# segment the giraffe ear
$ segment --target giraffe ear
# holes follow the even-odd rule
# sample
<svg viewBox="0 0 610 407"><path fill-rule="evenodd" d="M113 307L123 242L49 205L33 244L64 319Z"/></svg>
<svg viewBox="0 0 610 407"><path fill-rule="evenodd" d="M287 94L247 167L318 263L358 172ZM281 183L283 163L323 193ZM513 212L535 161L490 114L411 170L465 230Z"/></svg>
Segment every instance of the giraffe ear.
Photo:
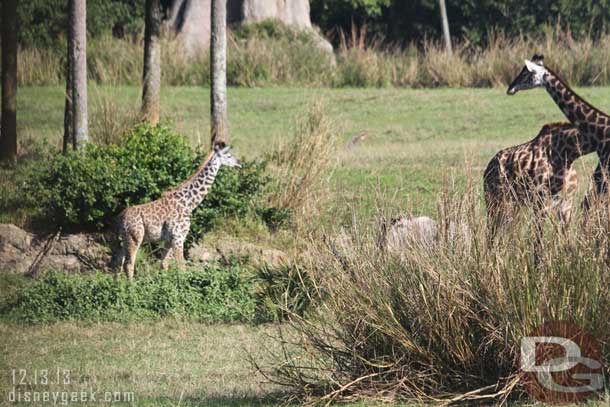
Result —
<svg viewBox="0 0 610 407"><path fill-rule="evenodd" d="M541 66L535 63L528 60L525 60L525 64L528 71L537 73L541 72L544 68Z"/></svg>

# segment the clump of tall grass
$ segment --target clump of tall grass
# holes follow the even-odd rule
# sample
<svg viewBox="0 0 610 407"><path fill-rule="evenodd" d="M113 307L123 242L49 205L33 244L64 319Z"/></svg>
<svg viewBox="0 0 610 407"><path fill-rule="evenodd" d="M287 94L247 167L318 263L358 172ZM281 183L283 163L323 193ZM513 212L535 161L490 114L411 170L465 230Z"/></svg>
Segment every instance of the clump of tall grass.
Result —
<svg viewBox="0 0 610 407"><path fill-rule="evenodd" d="M90 127L91 139L95 144L100 145L120 144L124 135L136 125L141 119L139 112L135 107L127 106L119 106L111 95L100 92L95 92L95 97L92 98L90 120Z"/></svg>
<svg viewBox="0 0 610 407"><path fill-rule="evenodd" d="M315 307L304 317L292 315L291 325L295 333L288 339L278 337L283 351L274 355L277 364L261 370L273 381L291 387L297 395L325 401L371 398L384 400L453 401L484 399L500 401L523 395L517 363L520 340L546 321L571 320L606 345L610 339L610 273L608 267L608 236L607 211L583 229L575 226L565 239L554 225L549 226L540 259L532 255L531 225L524 221L514 224L504 239L492 245L487 241L484 211L480 207L480 193L472 188L468 191L444 192L439 201L440 234L435 244L413 246L398 254L378 249L376 242L377 230L365 221L354 220L346 235L331 245L314 235L309 242L303 265L309 272L316 290ZM470 234L445 234L445 227L452 222L468 225ZM608 367L610 349L605 346L601 365Z"/></svg>
<svg viewBox="0 0 610 407"><path fill-rule="evenodd" d="M328 179L337 147L338 132L326 113L326 105L320 101L314 101L307 108L303 116L297 121L293 138L282 143L276 149L271 158L273 177L276 183L269 199L273 206L292 213L299 212L299 219L307 218L304 213L318 205L311 205L320 199L320 193L324 180Z"/></svg>

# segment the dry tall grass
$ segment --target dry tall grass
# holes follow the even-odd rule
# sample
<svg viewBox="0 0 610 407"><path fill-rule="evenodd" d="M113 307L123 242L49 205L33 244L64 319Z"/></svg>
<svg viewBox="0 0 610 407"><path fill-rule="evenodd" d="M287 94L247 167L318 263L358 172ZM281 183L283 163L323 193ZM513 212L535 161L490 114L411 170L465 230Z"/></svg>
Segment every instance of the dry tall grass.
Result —
<svg viewBox="0 0 610 407"><path fill-rule="evenodd" d="M313 38L283 29L282 35L268 36L254 30L249 36L231 35L228 44L228 83L235 86L289 85L294 86L363 86L431 87L440 86L475 87L506 86L523 61L535 52L544 53L548 63L570 83L576 85L610 85L610 32L597 40L586 38L576 41L569 33L550 25L542 35L509 37L499 33L490 35L489 44L483 49L476 48L465 42L456 44L452 58L447 55L441 43L428 41L420 46L412 45L404 49L383 46L379 39L367 39L363 30L354 30L348 35L341 35L339 48L336 52L336 63L317 46ZM100 84L140 84L142 68L142 46L137 42L103 37L89 42L88 61L90 79ZM163 83L167 85L209 85L209 55L205 52L188 59L181 51L182 47L174 40L166 39L163 44L162 69ZM62 85L64 55L52 50L22 49L19 56L20 65L19 80L21 85Z"/></svg>
<svg viewBox="0 0 610 407"><path fill-rule="evenodd" d="M276 181L270 200L274 206L294 212L299 214L296 218L307 222L311 214L310 210L320 206L321 192L324 180L329 179L334 159L334 154L337 150L339 133L327 115L325 105L320 101L314 101L307 108L304 115L297 121L293 139L283 140L271 155L272 170Z"/></svg>
<svg viewBox="0 0 610 407"><path fill-rule="evenodd" d="M92 109L90 115L90 131L92 142L99 145L119 144L124 134L136 125L141 119L138 111L135 107L123 106L118 105L111 95L95 91L92 100Z"/></svg>
<svg viewBox="0 0 610 407"><path fill-rule="evenodd" d="M598 338L604 346L602 364L608 368L610 360L610 273L608 259L610 243L607 207L592 218L585 228L575 225L566 239L560 237L557 225L549 225L540 262L536 263L532 254L531 225L526 221L513 225L512 232L492 248L486 238L485 218L478 190L472 188L466 192L445 192L439 200L440 238L436 245L415 245L398 255L380 251L374 242L377 231L365 222L354 220L348 235L329 246L314 235L308 243L308 255L303 261L317 287L316 306L306 317L292 316L291 325L295 333L289 338L277 337L284 349L275 354L277 364L262 370L271 380L291 387L300 396L324 401L366 399L448 402L481 399L500 401L524 395L516 362L520 340L548 320L571 320ZM473 235L451 235L442 231L450 222L467 223Z"/></svg>

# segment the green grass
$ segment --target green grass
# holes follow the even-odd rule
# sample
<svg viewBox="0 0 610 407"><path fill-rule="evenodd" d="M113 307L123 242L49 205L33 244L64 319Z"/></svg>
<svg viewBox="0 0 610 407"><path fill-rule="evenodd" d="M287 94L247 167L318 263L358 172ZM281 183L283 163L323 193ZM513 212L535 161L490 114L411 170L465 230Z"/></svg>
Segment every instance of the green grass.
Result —
<svg viewBox="0 0 610 407"><path fill-rule="evenodd" d="M488 161L499 149L527 141L535 136L544 123L565 119L544 90L536 90L510 97L501 89L439 89L435 90L389 89L294 89L280 88L248 89L238 88L229 90L229 118L232 143L237 154L252 158L264 154L270 146L288 136L296 118L303 114L304 105L311 100L323 99L345 143L354 135L366 133L368 138L351 149L340 146L335 170L330 177L333 200L338 210L336 219L347 219L352 206L356 206L366 215L370 214L377 190L393 198L396 207L409 208L420 215L434 211L436 199L444 175L462 182L467 177L480 178ZM48 140L52 145L60 146L63 121L63 89L59 87L24 87L19 90L18 121L21 140ZM196 87L165 87L162 93L162 114L180 132L190 139L191 143L207 146L209 135L209 89ZM135 87L99 87L91 88L90 104L101 95L110 95L120 106L138 108L140 89ZM604 110L610 104L609 88L582 88L580 94ZM584 186L588 182L595 160L593 155L577 164L579 179Z"/></svg>
<svg viewBox="0 0 610 407"><path fill-rule="evenodd" d="M270 399L279 389L272 385L262 383L262 379L246 361L248 355L269 342L267 337L275 331L272 326L217 325L213 326L167 320L156 323L134 323L127 325L115 323L85 325L72 323L61 323L48 326L26 327L0 323L0 349L3 356L0 360L0 399L4 405L8 405L8 394L12 389L12 369L25 369L29 374L46 369L55 373L57 369L70 371L69 385L53 383L21 386L20 391L98 391L98 398L107 391L134 392L136 405L148 406L177 405L201 405L224 406L257 404L266 405L275 400Z"/></svg>

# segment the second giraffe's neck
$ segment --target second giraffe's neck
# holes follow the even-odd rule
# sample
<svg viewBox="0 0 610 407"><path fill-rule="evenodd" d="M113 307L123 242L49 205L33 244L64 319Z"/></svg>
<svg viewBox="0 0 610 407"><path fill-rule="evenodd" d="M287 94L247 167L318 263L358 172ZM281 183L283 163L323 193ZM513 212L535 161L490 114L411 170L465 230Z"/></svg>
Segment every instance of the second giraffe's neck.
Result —
<svg viewBox="0 0 610 407"><path fill-rule="evenodd" d="M564 82L556 75L549 70L545 82L545 88L569 121L583 134L596 138L598 141L603 140L610 139L610 117L593 106L578 95Z"/></svg>
<svg viewBox="0 0 610 407"><path fill-rule="evenodd" d="M220 158L216 154L212 153L187 180L177 187L174 191L174 196L186 203L186 209L193 211L203 200L210 190L219 171L221 166Z"/></svg>

